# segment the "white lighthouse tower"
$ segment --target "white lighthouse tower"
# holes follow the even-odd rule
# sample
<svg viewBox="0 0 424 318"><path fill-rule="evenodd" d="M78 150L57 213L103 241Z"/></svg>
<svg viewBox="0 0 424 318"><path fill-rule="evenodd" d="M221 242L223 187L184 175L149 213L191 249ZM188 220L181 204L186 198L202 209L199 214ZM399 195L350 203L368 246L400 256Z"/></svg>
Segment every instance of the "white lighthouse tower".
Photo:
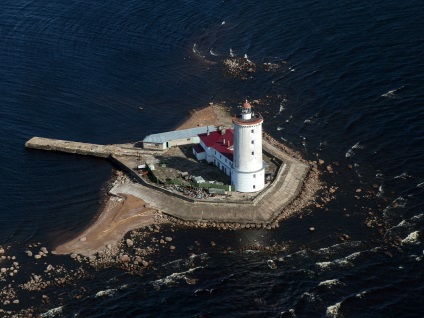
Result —
<svg viewBox="0 0 424 318"><path fill-rule="evenodd" d="M265 171L262 158L262 127L263 119L261 115L252 113L251 104L246 101L242 108L242 113L233 118L234 131L233 160L233 164L231 176L231 181L237 191L242 192L254 192L262 190L265 184Z"/></svg>

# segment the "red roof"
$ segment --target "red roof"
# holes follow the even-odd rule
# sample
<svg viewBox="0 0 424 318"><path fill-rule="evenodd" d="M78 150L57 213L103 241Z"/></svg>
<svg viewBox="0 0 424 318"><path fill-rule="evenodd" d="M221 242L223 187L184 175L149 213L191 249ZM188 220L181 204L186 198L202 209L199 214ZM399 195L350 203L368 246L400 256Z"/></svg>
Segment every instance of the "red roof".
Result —
<svg viewBox="0 0 424 318"><path fill-rule="evenodd" d="M251 108L251 107L250 103L246 100L244 104L243 103L243 108Z"/></svg>
<svg viewBox="0 0 424 318"><path fill-rule="evenodd" d="M211 132L208 136L206 132L198 135L203 143L208 147L211 147L232 161L233 159L233 150L229 148L232 147L234 143L234 129L226 129L224 134L221 134L221 131L217 131Z"/></svg>

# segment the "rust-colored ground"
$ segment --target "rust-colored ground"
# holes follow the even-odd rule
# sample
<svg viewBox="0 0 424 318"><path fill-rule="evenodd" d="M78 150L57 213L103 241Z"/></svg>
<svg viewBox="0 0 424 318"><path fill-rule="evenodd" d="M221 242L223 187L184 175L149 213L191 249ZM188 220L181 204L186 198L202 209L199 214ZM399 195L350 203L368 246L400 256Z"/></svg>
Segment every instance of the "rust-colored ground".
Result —
<svg viewBox="0 0 424 318"><path fill-rule="evenodd" d="M145 208L145 202L131 195L123 195L120 199L116 197L109 197L108 201L96 221L77 237L56 247L55 252L59 254L80 254L85 256L89 256L105 249L108 244L115 246L124 236L128 232L132 230L156 223L154 215L158 212L153 209ZM191 114L190 118L178 127L177 130L190 128L207 125L222 125L227 126L231 125L231 118L226 108L220 105L215 104L199 110L194 110Z"/></svg>
<svg viewBox="0 0 424 318"><path fill-rule="evenodd" d="M191 115L186 121L176 128L176 130L179 130L193 128L199 126L213 125L217 126L218 125L222 125L227 127L232 125L232 121L231 116L227 108L220 104L214 104L202 109L192 111Z"/></svg>
<svg viewBox="0 0 424 318"><path fill-rule="evenodd" d="M99 217L96 221L77 237L67 242L56 247L55 252L59 254L69 254L74 253L89 256L106 248L107 245L115 246L118 241L122 239L127 232L144 226L156 223L154 218L156 211L145 207L145 202L131 195L126 195L121 198L114 197L110 197Z"/></svg>

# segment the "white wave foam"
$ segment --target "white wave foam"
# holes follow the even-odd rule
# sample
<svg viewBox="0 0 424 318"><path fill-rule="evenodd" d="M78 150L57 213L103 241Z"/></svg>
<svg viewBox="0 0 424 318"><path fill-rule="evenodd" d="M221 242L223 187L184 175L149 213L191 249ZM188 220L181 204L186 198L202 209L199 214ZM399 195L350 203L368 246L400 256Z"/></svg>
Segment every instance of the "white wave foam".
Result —
<svg viewBox="0 0 424 318"><path fill-rule="evenodd" d="M283 128L284 127L279 127L281 126L277 127L277 131L281 131Z"/></svg>
<svg viewBox="0 0 424 318"><path fill-rule="evenodd" d="M211 49L210 50L210 54L214 56L219 56L219 54L215 52Z"/></svg>
<svg viewBox="0 0 424 318"><path fill-rule="evenodd" d="M396 93L404 88L404 86L401 86L401 87L391 90L386 93L382 94L381 97L390 98L394 98L396 97Z"/></svg>
<svg viewBox="0 0 424 318"><path fill-rule="evenodd" d="M116 292L118 290L114 289L106 289L108 290L103 290L96 293L95 298L101 297L104 296L113 296Z"/></svg>
<svg viewBox="0 0 424 318"><path fill-rule="evenodd" d="M352 247L357 247L363 242L361 241L350 241L352 242L347 242L336 244L328 247L317 249L319 250L313 251L317 254L326 256L333 255L341 251L342 249Z"/></svg>
<svg viewBox="0 0 424 318"><path fill-rule="evenodd" d="M232 48L230 48L230 55L231 57L235 57L235 54Z"/></svg>
<svg viewBox="0 0 424 318"><path fill-rule="evenodd" d="M277 267L274 261L272 260L267 260L267 265L272 269L276 269Z"/></svg>
<svg viewBox="0 0 424 318"><path fill-rule="evenodd" d="M328 286L343 285L343 283L342 283L337 279L331 279L333 280L328 280L320 282L318 285L319 286Z"/></svg>
<svg viewBox="0 0 424 318"><path fill-rule="evenodd" d="M384 193L383 185L380 185L378 190L377 197L381 197Z"/></svg>
<svg viewBox="0 0 424 318"><path fill-rule="evenodd" d="M221 25L223 25L227 22L224 21L222 21Z"/></svg>
<svg viewBox="0 0 424 318"><path fill-rule="evenodd" d="M41 313L41 317L55 317L57 315L61 314L63 310L63 306L59 306L61 307L58 307L51 309L46 312L42 314Z"/></svg>
<svg viewBox="0 0 424 318"><path fill-rule="evenodd" d="M186 275L198 269L202 268L204 267L200 266L198 267L192 268L188 270L183 272L179 272L173 273L170 275L164 278L153 281L152 284L155 286L168 285L166 286L170 285L178 280L187 279L187 277Z"/></svg>
<svg viewBox="0 0 424 318"><path fill-rule="evenodd" d="M415 187L424 187L424 182L420 183Z"/></svg>
<svg viewBox="0 0 424 318"><path fill-rule="evenodd" d="M407 237L400 242L403 244L418 244L419 242L420 235L419 231L415 231L411 233L410 233Z"/></svg>
<svg viewBox="0 0 424 318"><path fill-rule="evenodd" d="M361 142L358 142L350 148L355 149L364 149L364 146L359 143Z"/></svg>
<svg viewBox="0 0 424 318"><path fill-rule="evenodd" d="M331 317L338 318L343 317L340 312L341 301L331 306L327 307L326 312L326 317Z"/></svg>
<svg viewBox="0 0 424 318"><path fill-rule="evenodd" d="M303 293L301 297L302 299L306 299L309 302L315 302L316 300L316 295L313 293L312 293L307 292Z"/></svg>
<svg viewBox="0 0 424 318"><path fill-rule="evenodd" d="M346 158L354 156L355 154L352 149L349 149L346 153L346 155L345 153Z"/></svg>
<svg viewBox="0 0 424 318"><path fill-rule="evenodd" d="M405 172L400 175L394 177L394 179L405 179L412 178L412 175L411 175L406 172Z"/></svg>
<svg viewBox="0 0 424 318"><path fill-rule="evenodd" d="M352 146L346 153L345 156L347 157L351 157L355 155L354 149L364 149L364 146L359 143L361 142L358 142Z"/></svg>
<svg viewBox="0 0 424 318"><path fill-rule="evenodd" d="M424 218L424 214L419 214L414 216L410 219L412 220L416 221L414 220L420 220Z"/></svg>
<svg viewBox="0 0 424 318"><path fill-rule="evenodd" d="M200 51L198 50L197 45L195 42L192 49L193 53L194 53L198 55L201 55Z"/></svg>
<svg viewBox="0 0 424 318"><path fill-rule="evenodd" d="M363 291L355 295L357 298L363 298L365 294L366 295L369 291Z"/></svg>

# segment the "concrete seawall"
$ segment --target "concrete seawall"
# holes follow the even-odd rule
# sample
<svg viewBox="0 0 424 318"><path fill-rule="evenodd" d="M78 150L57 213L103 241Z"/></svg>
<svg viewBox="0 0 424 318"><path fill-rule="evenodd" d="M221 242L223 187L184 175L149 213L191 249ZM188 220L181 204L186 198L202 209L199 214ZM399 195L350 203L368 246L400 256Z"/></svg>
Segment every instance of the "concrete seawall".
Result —
<svg viewBox="0 0 424 318"><path fill-rule="evenodd" d="M136 156L146 152L140 148L135 148L128 144L122 145L102 145L70 141L38 137L33 137L25 143L25 147L35 149L60 152L83 155L105 158L108 158L111 154L118 155L125 155Z"/></svg>
<svg viewBox="0 0 424 318"><path fill-rule="evenodd" d="M273 145L264 138L263 143L263 150L272 155L280 164L274 181L252 200L234 201L229 200L225 201L205 200L189 198L150 183L145 180L130 166L125 162L125 157L146 155L153 156L154 152L134 147L130 144L120 145L100 145L37 137L33 137L24 145L28 148L84 155L110 159L112 163L132 177L139 184L125 184L114 187L109 193L114 194L124 193L131 194L151 204L175 219L194 222L215 223L219 222L262 225L264 227L275 223L281 213L299 194L310 167L305 163L290 156Z"/></svg>

